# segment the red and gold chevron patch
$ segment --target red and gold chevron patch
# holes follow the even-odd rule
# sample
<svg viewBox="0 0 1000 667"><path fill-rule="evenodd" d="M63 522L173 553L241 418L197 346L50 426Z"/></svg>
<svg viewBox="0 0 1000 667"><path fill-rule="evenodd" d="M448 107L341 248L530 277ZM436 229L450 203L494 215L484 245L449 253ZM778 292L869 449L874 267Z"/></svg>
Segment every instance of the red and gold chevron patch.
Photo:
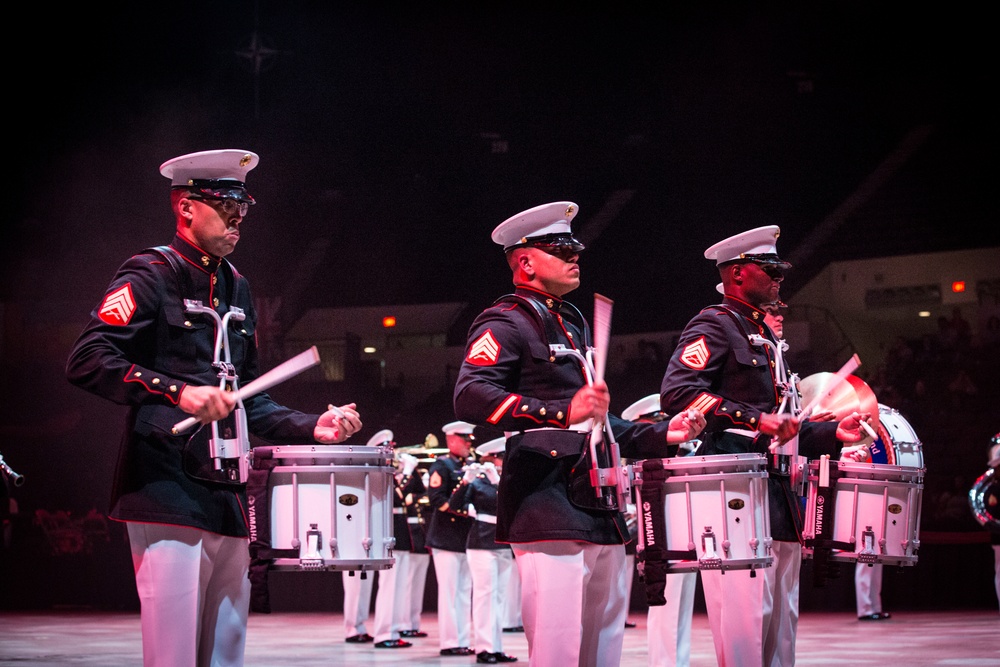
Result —
<svg viewBox="0 0 1000 667"><path fill-rule="evenodd" d="M117 326L127 325L136 309L136 306L130 283L126 283L124 286L107 294L98 312L99 318L107 324Z"/></svg>
<svg viewBox="0 0 1000 667"><path fill-rule="evenodd" d="M467 356L466 361L474 365L483 366L495 365L498 359L501 347L493 335L491 330L487 330L471 345Z"/></svg>
<svg viewBox="0 0 1000 667"><path fill-rule="evenodd" d="M703 370L711 356L704 336L702 337L686 346L680 356L680 361L689 367L696 370Z"/></svg>

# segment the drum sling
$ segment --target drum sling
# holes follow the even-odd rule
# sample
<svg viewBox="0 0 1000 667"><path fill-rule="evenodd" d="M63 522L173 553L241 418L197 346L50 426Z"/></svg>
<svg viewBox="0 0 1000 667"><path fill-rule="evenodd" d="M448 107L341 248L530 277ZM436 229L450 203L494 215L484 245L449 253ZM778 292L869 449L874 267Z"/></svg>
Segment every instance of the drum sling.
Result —
<svg viewBox="0 0 1000 667"><path fill-rule="evenodd" d="M666 477L661 460L652 459L642 461L643 482L639 491L642 500L637 508L639 519L639 536L636 557L638 563L637 568L640 578L644 582L647 602L649 606L661 606L667 604L664 594L666 580L669 570L669 560L697 560L696 550L676 551L667 549L666 521L664 496L665 486L662 482ZM647 479L654 483L646 484Z"/></svg>
<svg viewBox="0 0 1000 667"><path fill-rule="evenodd" d="M273 458L273 451L271 447L255 447L252 451L251 461L246 488L248 500L248 518L250 530L250 540L249 547L251 559L249 573L251 584L251 611L262 613L271 613L268 588L268 575L272 561L276 558L297 558L299 554L297 549L271 549L270 500L268 482L272 469L278 465L280 461Z"/></svg>

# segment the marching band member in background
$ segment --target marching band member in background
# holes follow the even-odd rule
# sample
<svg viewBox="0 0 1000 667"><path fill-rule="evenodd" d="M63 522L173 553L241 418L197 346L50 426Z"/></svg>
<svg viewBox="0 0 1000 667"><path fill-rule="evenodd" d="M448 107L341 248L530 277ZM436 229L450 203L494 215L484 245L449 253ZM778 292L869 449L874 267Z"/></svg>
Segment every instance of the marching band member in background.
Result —
<svg viewBox="0 0 1000 667"><path fill-rule="evenodd" d="M401 632L409 626L406 587L408 580L410 548L409 536L403 499L410 485L417 484L412 473L416 466L416 458L410 455L408 461L402 458L406 454L400 454L399 459L402 469L393 476L393 532L396 542L393 552L394 562L391 568L379 569L374 618L374 648L407 648L413 644L401 639ZM375 434L368 442L367 446L395 446L392 430L385 429Z"/></svg>
<svg viewBox="0 0 1000 667"><path fill-rule="evenodd" d="M472 579L474 639L474 646L477 653L477 663L488 664L516 662L518 658L502 653L502 619L504 607L504 595L508 589L513 554L509 545L496 543L497 485L501 476L505 437L499 437L475 448L480 462L467 465L461 480L452 493L449 503L449 511L475 519L469 532L466 551Z"/></svg>
<svg viewBox="0 0 1000 667"><path fill-rule="evenodd" d="M374 579L369 573L344 570L342 574L342 580L344 595L343 603L345 638L346 643L366 643L374 641L374 637L367 632L367 622L370 615Z"/></svg>
<svg viewBox="0 0 1000 667"><path fill-rule="evenodd" d="M424 602L424 595L431 557L426 545L426 528L428 521L429 503L426 492L426 486L429 481L428 471L416 469L412 471L412 483L406 486L410 491L404 495L408 532L410 543L410 564L407 580L407 628L400 633L403 638L423 638L429 635L420 628ZM411 459L407 458L404 464L404 470L409 469ZM431 451L424 447L424 455ZM448 452L434 450L434 454ZM414 457L414 461L419 465L419 460Z"/></svg>
<svg viewBox="0 0 1000 667"><path fill-rule="evenodd" d="M778 226L764 226L727 238L706 250L705 257L716 262L724 288L723 303L705 308L685 325L661 383L661 406L667 413L695 409L703 413L707 421L698 455L761 453L773 462L772 448L798 436L798 455L816 458L822 455L839 456L842 443L857 443L865 437L860 423L871 416L855 412L838 422L804 422L796 415L776 412L785 378L775 378L777 337L764 322L764 305L778 301L783 272L791 266L777 255ZM772 465L768 478L769 509L774 563L753 576L748 572L701 571L702 583L719 667L751 663L788 666L794 664L801 560L802 508L787 471ZM765 336L771 345L755 345L750 336Z"/></svg>
<svg viewBox="0 0 1000 667"><path fill-rule="evenodd" d="M665 579L664 592L665 605L649 605L647 612L647 658L649 667L688 667L690 660L691 636L695 596L698 572L669 572ZM660 409L660 394L652 394L637 401L622 411L622 417L633 421L662 422L667 415ZM697 441L681 444L679 455L689 455L696 447Z"/></svg>
<svg viewBox="0 0 1000 667"><path fill-rule="evenodd" d="M682 412L663 424L635 424L608 414L610 395L605 381L589 381L584 355L590 346L590 326L580 312L562 297L580 286L579 254L584 246L572 236L570 224L578 209L572 201L540 205L511 217L493 230L492 239L504 249L516 290L479 315L471 327L454 394L455 416L473 423L497 427L507 432L506 453L498 494L497 541L512 544L522 585L522 612L531 665L573 665L603 667L620 663L628 602L618 585L625 565L624 541L628 533L620 506L609 507L602 490L590 485L590 467L601 462L589 460L589 443L595 425L608 420L624 458L665 457L675 452L677 444L697 436L704 423L700 413Z"/></svg>
<svg viewBox="0 0 1000 667"><path fill-rule="evenodd" d="M242 150L214 150L183 155L161 164L160 173L170 179L175 234L169 246L145 249L122 264L73 347L66 367L70 383L129 408L111 499L110 518L126 522L140 604L144 665L243 665L251 590L246 485L241 471L223 461L244 461L245 457L212 457L208 433L217 429L223 442L240 443L249 433L275 444L341 443L362 427L354 403L309 415L280 405L262 392L238 401L232 385L221 387L214 314L227 319L227 361L243 388L261 374L255 336L257 319L247 279L226 260L240 238L244 217L255 202L245 187L246 174L258 164L257 154ZM191 433L174 433L174 426L192 416L203 426ZM184 312L188 300L200 302L207 313Z"/></svg>
<svg viewBox="0 0 1000 667"><path fill-rule="evenodd" d="M473 522L468 516L461 516L450 511L449 501L453 490L461 480L472 451L474 424L455 420L442 427L449 453L436 459L429 468L428 498L433 509L427 535L427 546L431 549L438 586L438 619L440 655L470 655L475 652L471 647L471 608L472 582L466 552L467 537Z"/></svg>

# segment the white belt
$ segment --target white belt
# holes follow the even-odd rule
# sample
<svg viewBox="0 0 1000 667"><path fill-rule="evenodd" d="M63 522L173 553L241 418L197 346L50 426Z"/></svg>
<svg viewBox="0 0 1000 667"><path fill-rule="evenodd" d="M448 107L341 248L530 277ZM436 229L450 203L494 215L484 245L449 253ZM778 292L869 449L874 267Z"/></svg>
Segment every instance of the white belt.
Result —
<svg viewBox="0 0 1000 667"><path fill-rule="evenodd" d="M518 433L523 433L541 431L573 431L583 433L587 433L593 430L592 420L587 419L587 421L577 424L572 425L564 429L555 427L542 427L530 429L526 429L522 431L505 431L505 437L510 437Z"/></svg>
<svg viewBox="0 0 1000 667"><path fill-rule="evenodd" d="M492 524L496 525L497 521L497 517L495 515L480 513L478 513L475 518L475 520Z"/></svg>
<svg viewBox="0 0 1000 667"><path fill-rule="evenodd" d="M409 524L418 524L422 523L422 521L420 517L408 517L407 522Z"/></svg>
<svg viewBox="0 0 1000 667"><path fill-rule="evenodd" d="M394 514L396 514L401 515L406 514L406 508L400 507L393 507L392 512Z"/></svg>
<svg viewBox="0 0 1000 667"><path fill-rule="evenodd" d="M760 433L757 431L753 431L742 429L730 428L732 429L725 429L725 432L746 437L751 439L755 439Z"/></svg>

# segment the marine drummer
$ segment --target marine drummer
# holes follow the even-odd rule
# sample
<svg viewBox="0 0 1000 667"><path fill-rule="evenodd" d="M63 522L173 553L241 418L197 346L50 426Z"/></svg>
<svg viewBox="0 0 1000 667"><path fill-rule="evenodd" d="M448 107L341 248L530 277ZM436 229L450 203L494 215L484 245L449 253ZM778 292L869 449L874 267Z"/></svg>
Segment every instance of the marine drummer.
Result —
<svg viewBox="0 0 1000 667"><path fill-rule="evenodd" d="M776 378L778 339L765 322L765 305L777 302L784 272L792 267L778 256L775 244L781 230L774 225L751 229L718 242L704 252L706 258L715 262L723 282L723 302L705 308L687 323L669 360L661 386L661 407L666 413L694 409L704 414L707 421L698 455L758 453L768 455L773 447L798 436L798 454L814 458L825 454L838 457L843 443L859 442L866 435L859 424L871 416L856 412L837 422L809 423L788 412L778 413L783 378ZM801 553L802 509L786 471L769 470L768 486L770 519L774 564L751 577L751 571L702 570L702 583L719 666L723 667L742 664L794 665L795 636L798 619L799 576ZM750 336L764 336L770 344L754 345Z"/></svg>
<svg viewBox="0 0 1000 667"><path fill-rule="evenodd" d="M675 452L677 444L695 437L704 423L700 413L683 413L659 424L627 422L607 413L611 397L605 381L589 382L581 356L592 346L589 323L564 297L580 285L579 258L584 246L571 233L571 222L577 213L576 203L563 201L536 206L511 217L493 229L492 240L503 248L516 290L480 314L471 327L454 394L455 416L470 422L507 431L505 464L498 488L497 542L512 544L522 585L522 614L531 665L615 665L620 662L628 602L618 584L626 563L624 542L628 534L621 508L605 506L590 483L591 465L585 457L595 421L609 420L623 457L663 458ZM577 351L580 356L555 354L559 351Z"/></svg>
<svg viewBox="0 0 1000 667"><path fill-rule="evenodd" d="M244 412L250 433L274 444L341 443L362 427L354 403L310 415L279 405L263 392L238 402L232 384L222 388L215 350L216 324L204 315L185 313L185 301L192 300L222 316L237 308L245 317L230 320L226 335L232 373L244 387L260 375L256 330L257 318L247 279L226 259L240 240L243 220L255 202L245 184L247 173L258 165L258 154L243 150L211 150L179 156L161 164L159 172L171 182L170 202L176 231L170 245L142 250L122 264L73 347L66 368L70 383L128 408L111 499L110 518L126 522L139 598L144 665L243 665L250 597L246 480L234 479L214 466L208 440L211 423L220 420L219 435L227 441L239 440L235 408ZM173 433L173 427L192 415L203 427L192 433Z"/></svg>

